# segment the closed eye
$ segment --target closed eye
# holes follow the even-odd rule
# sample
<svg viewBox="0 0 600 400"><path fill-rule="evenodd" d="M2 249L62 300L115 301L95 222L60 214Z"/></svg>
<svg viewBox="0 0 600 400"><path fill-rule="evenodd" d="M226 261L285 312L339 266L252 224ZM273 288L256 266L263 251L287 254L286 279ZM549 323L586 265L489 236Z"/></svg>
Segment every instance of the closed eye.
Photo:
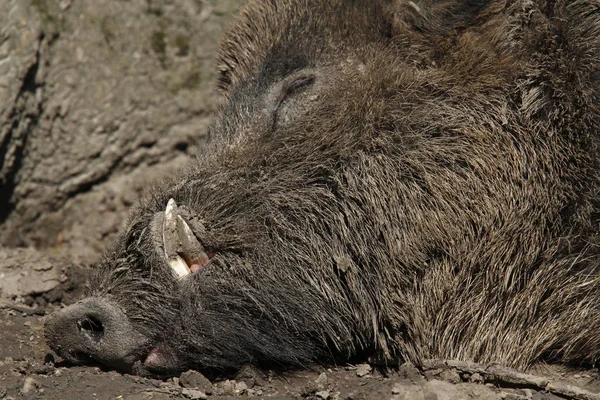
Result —
<svg viewBox="0 0 600 400"><path fill-rule="evenodd" d="M315 82L315 75L307 75L305 76L300 76L295 79L285 83L277 99L277 103L276 110L279 106L285 99L298 93L304 89L311 85Z"/></svg>

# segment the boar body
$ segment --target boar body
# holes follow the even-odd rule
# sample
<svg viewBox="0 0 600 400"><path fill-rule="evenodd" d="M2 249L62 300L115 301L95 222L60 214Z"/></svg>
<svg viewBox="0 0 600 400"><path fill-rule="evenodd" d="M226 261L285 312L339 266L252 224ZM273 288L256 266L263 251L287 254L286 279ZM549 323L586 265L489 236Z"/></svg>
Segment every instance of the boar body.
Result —
<svg viewBox="0 0 600 400"><path fill-rule="evenodd" d="M86 299L50 317L45 327L49 345L68 360L94 360L129 372L170 374L191 367L207 371L224 371L250 362L297 366L311 361L342 362L370 357L386 363L442 358L501 363L523 369L538 361L593 364L600 355L600 11L597 1L398 1L252 0L222 43L219 83L224 101L209 131L210 140L197 161L184 173L151 189L132 212L127 228L98 264Z"/></svg>

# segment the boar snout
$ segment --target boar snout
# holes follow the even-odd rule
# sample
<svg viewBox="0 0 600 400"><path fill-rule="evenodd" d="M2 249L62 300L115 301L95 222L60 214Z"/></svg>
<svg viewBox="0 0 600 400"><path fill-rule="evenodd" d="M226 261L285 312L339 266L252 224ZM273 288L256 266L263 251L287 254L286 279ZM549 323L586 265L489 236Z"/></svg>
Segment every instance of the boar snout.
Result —
<svg viewBox="0 0 600 400"><path fill-rule="evenodd" d="M147 346L147 338L135 331L123 311L117 306L105 299L92 297L79 302L49 316L45 323L45 335L47 342L53 351L68 361L77 363L94 361L123 370L130 370L135 362L141 358Z"/></svg>

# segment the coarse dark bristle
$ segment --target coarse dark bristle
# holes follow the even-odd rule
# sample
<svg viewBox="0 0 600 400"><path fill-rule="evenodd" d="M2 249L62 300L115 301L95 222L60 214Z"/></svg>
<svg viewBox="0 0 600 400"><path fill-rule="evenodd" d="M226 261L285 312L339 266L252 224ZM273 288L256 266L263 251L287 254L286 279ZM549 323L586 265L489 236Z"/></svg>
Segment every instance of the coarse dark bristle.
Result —
<svg viewBox="0 0 600 400"><path fill-rule="evenodd" d="M418 364L429 358L460 359L525 368L539 361L594 364L600 355L600 3L591 0L515 1L250 0L222 43L219 72L223 103L209 131L211 141L186 173L152 188L133 212L127 228L99 265L89 295L117 302L136 329L171 353L164 370L223 370L251 362L298 366L310 361L341 362L370 355L389 363L408 360ZM216 255L202 271L178 282L154 247L148 228L154 214L164 211L170 197L188 209L205 231L195 236Z"/></svg>

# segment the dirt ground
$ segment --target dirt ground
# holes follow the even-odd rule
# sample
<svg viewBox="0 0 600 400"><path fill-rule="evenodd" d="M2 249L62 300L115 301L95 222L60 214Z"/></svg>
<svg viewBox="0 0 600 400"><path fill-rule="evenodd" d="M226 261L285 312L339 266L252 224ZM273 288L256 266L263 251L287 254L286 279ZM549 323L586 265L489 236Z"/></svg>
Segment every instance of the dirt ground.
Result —
<svg viewBox="0 0 600 400"><path fill-rule="evenodd" d="M259 371L249 366L233 377L222 377L211 382L193 370L167 380L148 379L90 366L69 365L50 353L43 339L43 318L54 310L74 302L82 295L89 266L122 225L128 208L149 182L187 165L202 145L206 127L219 101L215 89L214 57L222 30L231 21L242 1L233 0L85 0L79 1L1 0L0 5L0 399L223 399L236 397L286 399L556 399L561 398L600 399L600 376L597 370L580 371L543 366L525 376L497 367L433 362L419 369L409 365L384 371L365 364L352 366L309 366L303 371Z"/></svg>

